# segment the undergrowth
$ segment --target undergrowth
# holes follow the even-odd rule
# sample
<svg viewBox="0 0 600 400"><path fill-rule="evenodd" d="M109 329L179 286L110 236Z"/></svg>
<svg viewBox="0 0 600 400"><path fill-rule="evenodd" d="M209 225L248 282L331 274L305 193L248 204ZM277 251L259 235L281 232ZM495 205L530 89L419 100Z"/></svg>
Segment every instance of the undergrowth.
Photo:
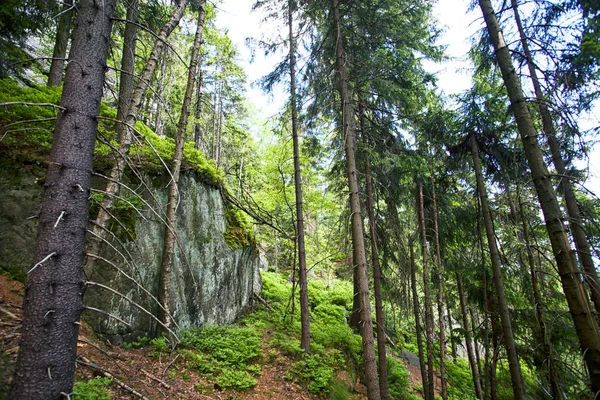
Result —
<svg viewBox="0 0 600 400"><path fill-rule="evenodd" d="M184 349L182 353L185 359L188 368L202 374L212 380L217 387L224 388L232 388L236 390L248 390L256 385L255 377L260 375L261 367L257 362L262 354L260 331L247 327L229 326L227 327L208 327L201 330L183 331L181 338L181 345ZM209 385L205 387L197 386L198 391L205 392L211 390Z"/></svg>
<svg viewBox="0 0 600 400"><path fill-rule="evenodd" d="M70 397L72 400L110 400L112 397L111 393L108 389L112 382L112 379L105 377L99 377L99 376L89 380L76 382L73 387L73 392Z"/></svg>

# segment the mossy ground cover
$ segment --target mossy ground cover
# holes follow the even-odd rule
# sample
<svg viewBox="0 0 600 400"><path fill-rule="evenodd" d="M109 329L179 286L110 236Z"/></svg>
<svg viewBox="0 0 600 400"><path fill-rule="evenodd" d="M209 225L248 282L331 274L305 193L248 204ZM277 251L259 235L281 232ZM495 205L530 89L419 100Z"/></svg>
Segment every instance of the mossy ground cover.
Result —
<svg viewBox="0 0 600 400"><path fill-rule="evenodd" d="M0 106L0 149L17 163L43 163L51 148L54 126L59 113L58 105L61 97L61 88L40 86L36 87L26 87L10 80L0 80L0 103L11 103ZM174 153L175 146L173 138L162 138L157 135L143 122L137 121L135 125L135 137L130 154L133 165L140 167L146 172L163 173ZM113 162L118 144L118 139L115 132L116 118L116 110L103 103L100 112L95 153L95 168L101 170L107 169ZM185 143L183 168L194 170L205 183L215 186L221 183L225 174L190 143Z"/></svg>
<svg viewBox="0 0 600 400"><path fill-rule="evenodd" d="M3 79L0 83L0 103L7 103L0 108L0 167L7 169L28 165L44 166L51 148L54 128L60 110L58 106L61 98L61 88L40 86L32 87L23 86L11 80ZM135 124L133 143L130 152L129 167L138 168L146 174L155 175L165 174L175 151L175 143L173 138L159 137L149 126L138 120ZM103 174L111 168L117 155L118 139L115 129L117 110L103 103L100 110L94 158L94 170ZM194 172L197 179L206 184L218 188L224 187L224 172L216 166L213 160L207 160L201 151L195 149L193 143L187 142L184 146L182 170ZM245 213L231 205L227 205L225 241L233 248L247 247L252 243L251 226ZM110 228L118 236L122 240L127 241L135 239L136 206L140 206L139 201L134 195L124 200L118 200L113 207L113 214L123 223ZM90 208L92 214L97 211L102 195L94 192Z"/></svg>

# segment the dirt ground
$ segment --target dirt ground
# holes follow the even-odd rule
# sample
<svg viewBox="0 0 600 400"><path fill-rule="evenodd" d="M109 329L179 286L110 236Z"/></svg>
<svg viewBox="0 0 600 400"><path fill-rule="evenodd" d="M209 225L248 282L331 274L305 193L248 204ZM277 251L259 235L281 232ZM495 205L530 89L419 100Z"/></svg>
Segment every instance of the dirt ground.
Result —
<svg viewBox="0 0 600 400"><path fill-rule="evenodd" d="M267 331L263 340L264 360L273 359L273 362L263 364L261 373L254 388L248 391L238 392L231 390L224 390L187 368L183 357L175 352L171 354L166 353L152 354L152 346L139 349L125 349L100 340L87 325L83 324L80 330L78 347L77 380L91 379L96 376L108 376L114 380L110 388L114 399L156 399L273 400L315 400L319 397L297 384L285 379L293 361L269 346L270 335ZM23 285L0 274L0 395L7 390L18 350L18 344L20 337L21 308L23 292ZM366 399L366 389L358 382L352 382L348 374L340 373L337 378L354 386L355 393L353 399L358 400ZM410 373L411 386L422 386L420 370L404 361ZM435 383L437 395L440 382L437 376Z"/></svg>

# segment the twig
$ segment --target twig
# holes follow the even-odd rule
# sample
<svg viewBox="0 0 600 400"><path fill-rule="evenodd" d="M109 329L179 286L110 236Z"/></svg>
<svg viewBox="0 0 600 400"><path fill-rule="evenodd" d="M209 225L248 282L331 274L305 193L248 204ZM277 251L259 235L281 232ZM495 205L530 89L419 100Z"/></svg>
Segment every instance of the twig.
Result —
<svg viewBox="0 0 600 400"><path fill-rule="evenodd" d="M105 285L95 282L90 281L86 281L84 284L87 286L96 286L104 289L116 295L130 303L132 305L148 315L149 317L153 319L170 333L176 341L177 343L181 342L178 336L168 327L153 314L140 305L123 294Z"/></svg>
<svg viewBox="0 0 600 400"><path fill-rule="evenodd" d="M0 311L9 316L9 317L18 321L22 320L14 314L9 311L6 309L0 306Z"/></svg>
<svg viewBox="0 0 600 400"><path fill-rule="evenodd" d="M32 267L27 273L28 275L41 265L46 261L58 253L54 252L52 252L44 258L39 262Z"/></svg>
<svg viewBox="0 0 600 400"><path fill-rule="evenodd" d="M253 293L256 298L270 311L274 311L273 310L270 304L258 294L257 293Z"/></svg>
<svg viewBox="0 0 600 400"><path fill-rule="evenodd" d="M108 317L114 319L130 328L131 328L131 324L125 321L120 318L105 311L92 307L87 306L83 309L86 310L93 311L107 316Z"/></svg>
<svg viewBox="0 0 600 400"><path fill-rule="evenodd" d="M149 378L159 383L168 390L171 390L171 386L160 379L151 374L144 369L142 367L141 372Z"/></svg>
<svg viewBox="0 0 600 400"><path fill-rule="evenodd" d="M61 110L65 110L65 108L55 104L51 103L41 103L21 102L2 102L4 103L0 103L0 106L18 105L31 106L47 106L56 108Z"/></svg>
<svg viewBox="0 0 600 400"><path fill-rule="evenodd" d="M149 400L147 397L137 391L115 377L109 372L89 360L85 357L80 355L77 362L81 364L98 370L106 377L112 379L112 381L125 390L138 397L145 400Z"/></svg>
<svg viewBox="0 0 600 400"><path fill-rule="evenodd" d="M175 358L166 366L162 373L163 378L164 377L167 371L175 362L179 357L181 355L177 354Z"/></svg>

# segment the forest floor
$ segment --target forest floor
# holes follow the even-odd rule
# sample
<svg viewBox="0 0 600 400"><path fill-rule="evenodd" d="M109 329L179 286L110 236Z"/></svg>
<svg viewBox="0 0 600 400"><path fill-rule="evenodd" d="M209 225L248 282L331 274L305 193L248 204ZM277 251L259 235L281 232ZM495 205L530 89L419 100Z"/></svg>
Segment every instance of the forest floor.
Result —
<svg viewBox="0 0 600 400"><path fill-rule="evenodd" d="M87 325L83 324L79 334L76 380L85 381L98 376L105 376L113 379L108 389L114 399L205 399L224 400L228 399L253 400L281 399L290 400L303 400L320 399L317 395L310 392L305 388L287 379L293 360L269 345L273 332L265 331L262 339L264 355L261 364L261 374L257 378L257 383L252 389L240 392L229 389L223 389L203 376L186 367L186 362L179 352L156 352L153 346L147 346L137 349L128 349L113 345L98 338ZM0 274L0 399L6 393L17 356L20 331L23 284ZM339 372L337 378L355 389L352 399L359 400L366 399L366 388L358 382L353 382L346 372ZM421 378L419 369L405 362L410 373L411 387L422 387Z"/></svg>

